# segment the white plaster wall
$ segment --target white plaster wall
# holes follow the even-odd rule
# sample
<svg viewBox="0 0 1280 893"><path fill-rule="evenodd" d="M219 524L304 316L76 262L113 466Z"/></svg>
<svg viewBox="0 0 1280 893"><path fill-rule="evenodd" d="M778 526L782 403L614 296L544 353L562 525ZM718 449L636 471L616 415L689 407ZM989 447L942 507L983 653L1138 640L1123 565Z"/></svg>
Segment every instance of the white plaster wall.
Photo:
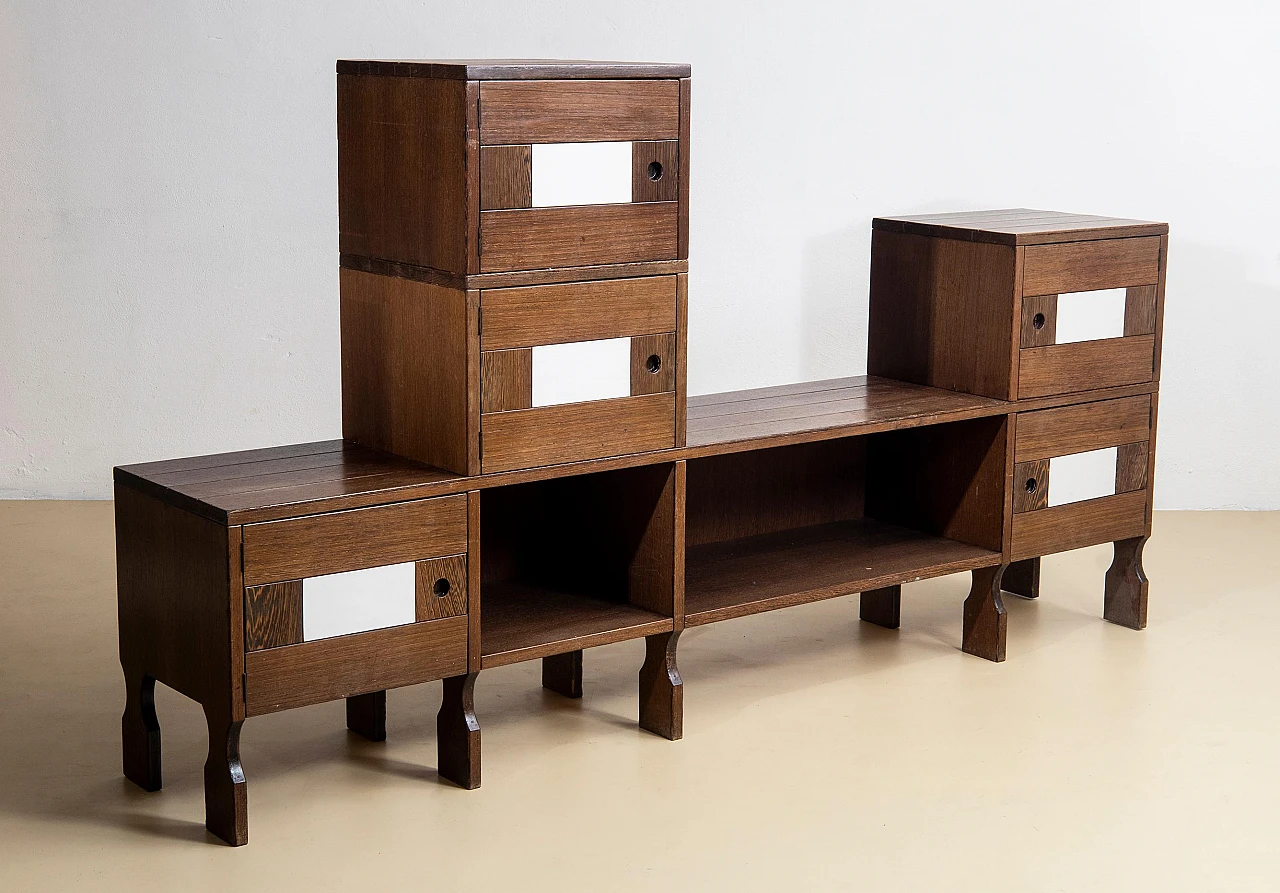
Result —
<svg viewBox="0 0 1280 893"><path fill-rule="evenodd" d="M334 60L340 57L553 57L689 61L694 69L689 380L694 393L864 372L869 219L878 214L1024 206L1169 220L1171 229L1157 506L1280 508L1280 350L1280 52L1280 14L1273 2L876 3L525 2L247 3L240 0L94 3L2 0L0 44L0 497L106 497L114 464L338 436L339 418Z"/></svg>

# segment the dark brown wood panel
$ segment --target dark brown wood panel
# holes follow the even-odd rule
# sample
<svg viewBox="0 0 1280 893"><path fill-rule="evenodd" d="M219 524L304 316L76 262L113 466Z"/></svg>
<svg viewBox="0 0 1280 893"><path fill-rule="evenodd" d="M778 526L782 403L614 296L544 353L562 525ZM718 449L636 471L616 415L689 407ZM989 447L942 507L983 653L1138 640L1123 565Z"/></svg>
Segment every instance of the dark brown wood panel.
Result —
<svg viewBox="0 0 1280 893"><path fill-rule="evenodd" d="M687 300L687 274L678 274L677 279L677 313L676 332L675 437L675 447L682 447L686 445L687 429L687 329L688 323Z"/></svg>
<svg viewBox="0 0 1280 893"><path fill-rule="evenodd" d="M532 350L528 348L507 350L483 351L481 355L481 413L487 413L530 408L532 404Z"/></svg>
<svg viewBox="0 0 1280 893"><path fill-rule="evenodd" d="M633 143L632 158L632 202L678 201L680 196L679 176L679 142L675 140L639 141Z"/></svg>
<svg viewBox="0 0 1280 893"><path fill-rule="evenodd" d="M468 406L469 293L399 278L344 269L340 270L343 434L348 439L458 473L478 473L469 450Z"/></svg>
<svg viewBox="0 0 1280 893"><path fill-rule="evenodd" d="M485 147L480 150L481 210L530 208L532 204L532 163L531 146L527 145Z"/></svg>
<svg viewBox="0 0 1280 893"><path fill-rule="evenodd" d="M249 586L360 569L464 552L467 547L466 496L457 495L438 498L245 526L243 536L245 586Z"/></svg>
<svg viewBox="0 0 1280 893"><path fill-rule="evenodd" d="M433 559L417 561L415 565L415 615L417 621L434 620L466 614L468 610L468 583L467 554L461 554Z"/></svg>
<svg viewBox="0 0 1280 893"><path fill-rule="evenodd" d="M575 267L462 274L451 273L428 268L345 254L340 256L340 268L398 277L455 289L482 289L516 287L571 282L677 274L687 272L688 259L665 260L631 263L610 263ZM475 230L479 231L479 202L477 196Z"/></svg>
<svg viewBox="0 0 1280 893"><path fill-rule="evenodd" d="M1011 553L1014 561L1143 535L1146 527L1146 492L1138 491L1109 496L1017 514L1013 518Z"/></svg>
<svg viewBox="0 0 1280 893"><path fill-rule="evenodd" d="M1160 240L1157 236L1127 239L1106 239L1097 241L1031 246L1026 248L1022 286L1023 295L1040 295L1156 284L1159 270Z"/></svg>
<svg viewBox="0 0 1280 893"><path fill-rule="evenodd" d="M691 149L690 128L691 85L689 77L683 77L680 81L679 91L680 113L679 136L680 149L679 158L679 181L680 185L679 198L679 219L678 258L688 259L689 247L689 225L690 153Z"/></svg>
<svg viewBox="0 0 1280 893"><path fill-rule="evenodd" d="M1126 304L1124 330L1124 336L1154 334L1157 330L1156 314L1157 308L1157 285L1128 287L1126 291Z"/></svg>
<svg viewBox="0 0 1280 893"><path fill-rule="evenodd" d="M481 60L338 60L337 71L341 74L373 75L483 81L510 80L656 78L688 78L691 67L686 63L664 63L576 60L518 59L485 59Z"/></svg>
<svg viewBox="0 0 1280 893"><path fill-rule="evenodd" d="M303 641L302 580L285 582L247 587L244 591L244 621L245 627L244 644L246 652L294 644Z"/></svg>
<svg viewBox="0 0 1280 893"><path fill-rule="evenodd" d="M674 391L678 370L676 363L674 333L635 336L631 337L631 396Z"/></svg>
<svg viewBox="0 0 1280 893"><path fill-rule="evenodd" d="M247 715L255 715L434 680L466 672L467 656L467 618L457 617L337 637L251 653L245 656L245 698Z"/></svg>
<svg viewBox="0 0 1280 893"><path fill-rule="evenodd" d="M1013 480L1013 511L1017 513L1042 509L1047 507L1048 503L1050 464L1049 459L1038 459L1028 462L1021 462L1015 465Z"/></svg>
<svg viewBox="0 0 1280 893"><path fill-rule="evenodd" d="M558 464L605 456L671 448L674 441L674 394L667 393L545 407L485 415L482 419L483 441L483 468L485 473L537 466Z"/></svg>
<svg viewBox="0 0 1280 893"><path fill-rule="evenodd" d="M1121 493L1140 490L1146 487L1149 455L1149 441L1129 443L1119 446L1117 453L1116 492Z"/></svg>
<svg viewBox="0 0 1280 893"><path fill-rule="evenodd" d="M1141 220L1075 214L1022 208L874 218L872 229L970 241L980 241L1013 246L1164 234L1168 232L1168 224Z"/></svg>
<svg viewBox="0 0 1280 893"><path fill-rule="evenodd" d="M1147 440L1151 426L1151 396L1143 395L1116 400L1098 401L1065 407L1018 414L1015 444L1015 458L1020 462L1100 449Z"/></svg>
<svg viewBox="0 0 1280 893"><path fill-rule="evenodd" d="M492 350L650 334L674 331L677 321L677 281L674 275L504 289L490 289L482 292L483 323L481 342L484 350Z"/></svg>
<svg viewBox="0 0 1280 893"><path fill-rule="evenodd" d="M480 89L480 136L482 145L532 143L646 140L676 139L679 135L679 81L672 80L539 81L482 83Z"/></svg>
<svg viewBox="0 0 1280 893"><path fill-rule="evenodd" d="M1142 335L1022 349L1019 357L1018 398L1027 398L1062 393L1070 393L1152 381L1154 373L1154 335Z"/></svg>
<svg viewBox="0 0 1280 893"><path fill-rule="evenodd" d="M1051 345L1056 343L1056 321L1057 295L1024 297L1022 302L1020 347L1027 348Z"/></svg>
<svg viewBox="0 0 1280 893"><path fill-rule="evenodd" d="M668 260L677 258L677 204L673 202L557 207L481 212L481 237L480 270L487 272Z"/></svg>

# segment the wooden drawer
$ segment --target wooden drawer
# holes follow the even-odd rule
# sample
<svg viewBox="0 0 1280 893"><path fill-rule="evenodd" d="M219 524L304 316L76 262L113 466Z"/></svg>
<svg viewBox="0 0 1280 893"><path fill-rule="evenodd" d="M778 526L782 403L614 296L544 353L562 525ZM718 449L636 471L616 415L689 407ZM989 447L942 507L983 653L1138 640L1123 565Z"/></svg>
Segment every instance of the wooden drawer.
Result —
<svg viewBox="0 0 1280 893"><path fill-rule="evenodd" d="M1017 560L1145 534L1149 523L1149 490L1153 452L1151 395L1140 396L1016 414L1013 472L1011 558Z"/></svg>

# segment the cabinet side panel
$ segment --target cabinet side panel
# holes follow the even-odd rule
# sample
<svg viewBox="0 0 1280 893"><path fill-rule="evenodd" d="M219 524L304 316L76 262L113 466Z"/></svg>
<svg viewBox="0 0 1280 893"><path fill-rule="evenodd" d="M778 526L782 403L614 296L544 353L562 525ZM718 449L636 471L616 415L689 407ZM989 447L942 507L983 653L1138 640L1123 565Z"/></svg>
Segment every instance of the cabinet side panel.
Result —
<svg viewBox="0 0 1280 893"><path fill-rule="evenodd" d="M412 280L345 269L340 270L343 437L463 475L469 472L469 394L468 309L466 292Z"/></svg>
<svg viewBox="0 0 1280 893"><path fill-rule="evenodd" d="M873 234L870 299L868 359L869 374L1001 399L1011 399L1011 352L1014 335L1015 273L1015 249L1009 246L941 239L877 230Z"/></svg>

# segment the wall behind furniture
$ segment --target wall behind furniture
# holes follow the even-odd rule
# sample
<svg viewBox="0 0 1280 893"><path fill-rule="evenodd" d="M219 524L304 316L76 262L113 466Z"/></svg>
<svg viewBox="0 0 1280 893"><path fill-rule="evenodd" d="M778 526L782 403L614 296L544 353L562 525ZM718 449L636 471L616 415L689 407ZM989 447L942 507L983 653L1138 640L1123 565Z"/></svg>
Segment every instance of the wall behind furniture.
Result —
<svg viewBox="0 0 1280 893"><path fill-rule="evenodd" d="M102 3L2 0L0 32L0 497L107 497L112 464L336 437L340 425L334 59L522 56L689 61L694 73L689 381L692 394L864 372L870 219L879 214L1025 206L1166 220L1172 225L1161 407L1157 507L1280 508L1280 348L1280 119L1274 91L1280 80L1280 14L1273 3L861 3L517 2L248 3L241 0Z"/></svg>

